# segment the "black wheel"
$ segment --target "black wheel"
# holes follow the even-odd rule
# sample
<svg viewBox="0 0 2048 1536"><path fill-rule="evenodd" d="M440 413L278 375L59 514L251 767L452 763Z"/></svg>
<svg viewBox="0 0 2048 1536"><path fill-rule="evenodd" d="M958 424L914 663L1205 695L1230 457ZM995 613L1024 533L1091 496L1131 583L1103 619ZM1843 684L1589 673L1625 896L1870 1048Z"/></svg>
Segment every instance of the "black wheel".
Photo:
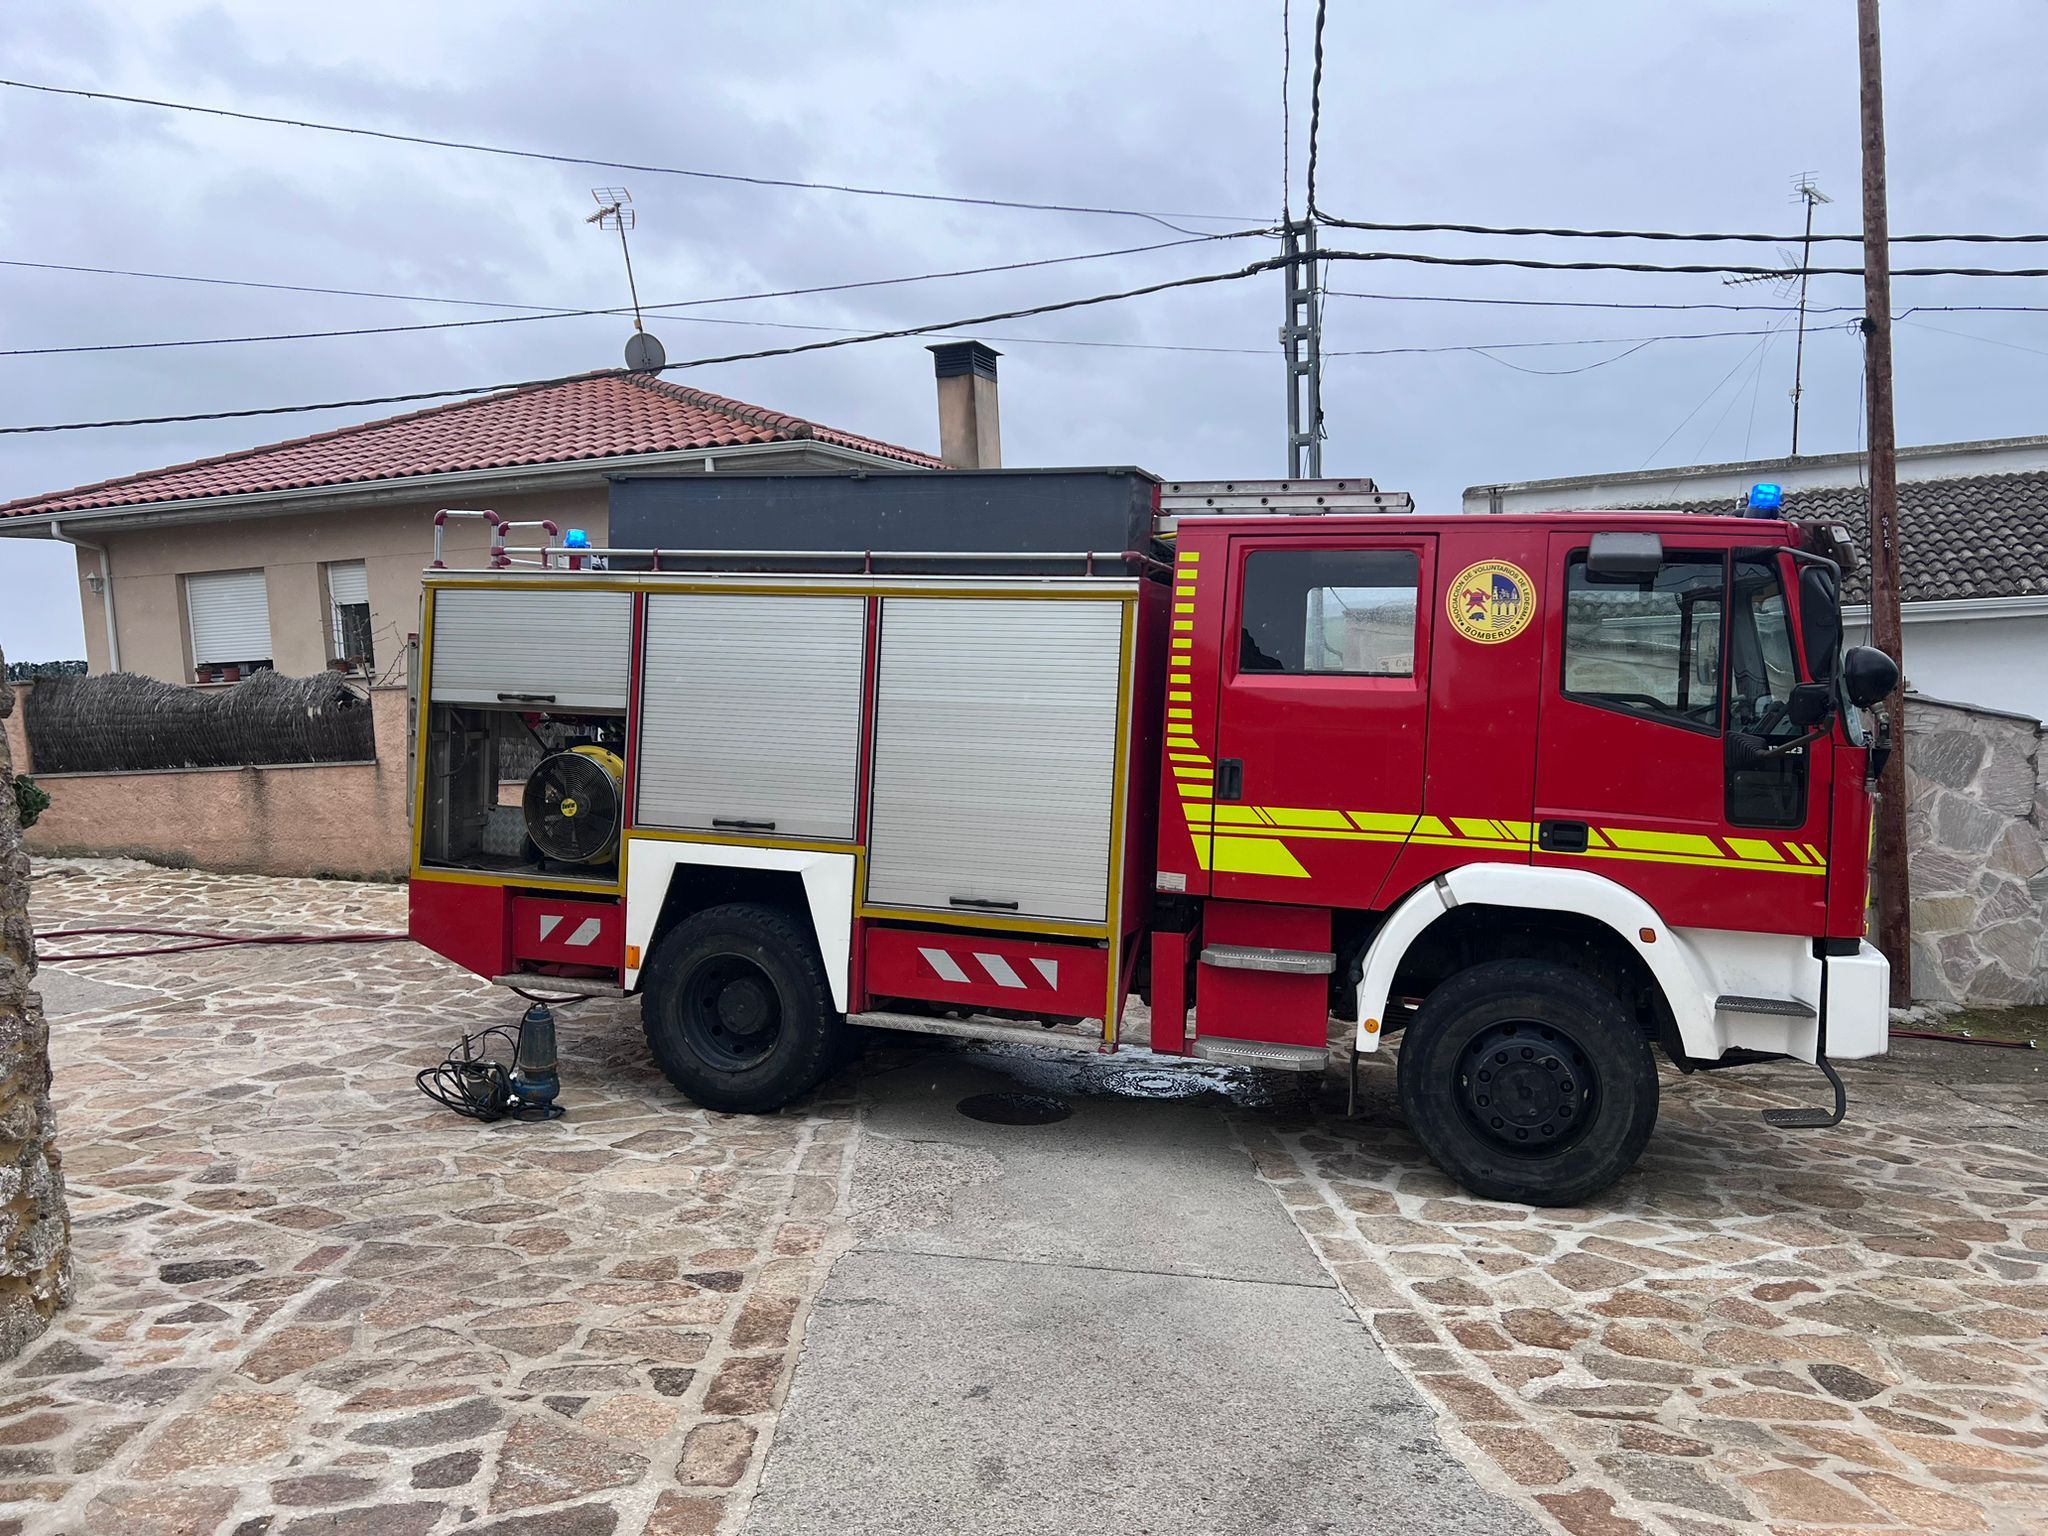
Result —
<svg viewBox="0 0 2048 1536"><path fill-rule="evenodd" d="M1485 1198L1543 1206L1574 1205L1608 1187L1634 1165L1651 1133L1657 1114L1658 1083L1652 1050L1618 1000L1584 975L1556 964L1511 960L1475 965L1436 988L1402 1035L1397 1074L1400 1102L1412 1128L1436 1163L1464 1187Z"/></svg>
<svg viewBox="0 0 2048 1536"><path fill-rule="evenodd" d="M836 1063L846 1026L834 1009L824 968L808 930L774 907L736 903L709 909L681 922L658 941L648 964L642 999L643 1025L655 1060L673 1086L703 1107L729 1112L770 1113L816 1086Z"/></svg>

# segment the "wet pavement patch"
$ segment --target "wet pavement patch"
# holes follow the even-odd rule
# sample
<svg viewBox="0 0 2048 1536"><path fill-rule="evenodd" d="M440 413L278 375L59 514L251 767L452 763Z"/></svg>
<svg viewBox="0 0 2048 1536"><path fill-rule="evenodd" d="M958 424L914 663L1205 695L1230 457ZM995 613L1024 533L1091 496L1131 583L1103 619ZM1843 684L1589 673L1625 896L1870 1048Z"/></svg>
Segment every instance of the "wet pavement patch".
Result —
<svg viewBox="0 0 2048 1536"><path fill-rule="evenodd" d="M1006 1092L973 1095L959 1101L957 1108L965 1116L986 1123L1008 1125L1041 1125L1054 1123L1069 1118L1072 1107L1064 1100L1048 1095Z"/></svg>

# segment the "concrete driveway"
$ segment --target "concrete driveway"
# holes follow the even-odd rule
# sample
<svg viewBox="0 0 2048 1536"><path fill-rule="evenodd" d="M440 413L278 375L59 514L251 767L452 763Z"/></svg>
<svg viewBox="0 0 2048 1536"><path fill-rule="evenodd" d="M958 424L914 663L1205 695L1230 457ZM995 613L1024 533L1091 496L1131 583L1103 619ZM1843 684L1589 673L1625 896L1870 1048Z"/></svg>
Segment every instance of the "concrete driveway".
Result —
<svg viewBox="0 0 2048 1536"><path fill-rule="evenodd" d="M1433 1434L1434 1411L1376 1344L1231 1132L1232 1095L1254 1087L1241 1073L1144 1071L1116 1061L970 1047L946 1052L918 1042L875 1050L861 1081L865 1125L851 1180L852 1241L820 1294L765 1479L743 1530L751 1536L919 1531L973 1533L1441 1532L1518 1536L1539 1528L1511 1499L1486 1491ZM986 1123L955 1108L992 1094L1068 1105L1071 1116L1046 1125Z"/></svg>

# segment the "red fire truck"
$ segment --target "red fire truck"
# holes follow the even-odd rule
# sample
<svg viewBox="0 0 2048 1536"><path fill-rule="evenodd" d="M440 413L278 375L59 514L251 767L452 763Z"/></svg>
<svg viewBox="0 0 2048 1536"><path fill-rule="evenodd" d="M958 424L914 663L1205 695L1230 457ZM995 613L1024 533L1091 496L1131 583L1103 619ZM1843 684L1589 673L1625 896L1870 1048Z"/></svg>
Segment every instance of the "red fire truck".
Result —
<svg viewBox="0 0 2048 1536"><path fill-rule="evenodd" d="M515 986L639 995L652 1054L679 1091L720 1111L772 1111L818 1084L855 1027L1119 1051L1128 996L1148 1001L1151 1053L1313 1073L1399 1036L1398 1095L1418 1137L1445 1171L1482 1196L1550 1204L1582 1201L1632 1166L1656 1119L1659 1050L1683 1072L1792 1058L1828 1072L1835 1109L1779 1112L1779 1124L1834 1124L1843 1100L1829 1061L1886 1049L1887 963L1864 939L1871 786L1888 746L1874 709L1898 678L1881 652L1841 648L1842 531L1753 518L1619 512L1427 517L1366 482L1164 486L1136 470L829 477L676 476L614 485L609 548L555 547L427 573L418 676L412 934L459 965Z"/></svg>

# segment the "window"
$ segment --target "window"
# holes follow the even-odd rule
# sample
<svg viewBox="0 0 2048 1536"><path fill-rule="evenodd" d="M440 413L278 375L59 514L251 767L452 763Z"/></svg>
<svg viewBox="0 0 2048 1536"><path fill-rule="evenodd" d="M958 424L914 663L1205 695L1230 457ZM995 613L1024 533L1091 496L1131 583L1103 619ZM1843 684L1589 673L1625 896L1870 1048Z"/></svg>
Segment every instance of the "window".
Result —
<svg viewBox="0 0 2048 1536"><path fill-rule="evenodd" d="M1731 583L1735 621L1730 625L1728 729L1760 740L1768 747L1782 745L1802 733L1787 717L1791 692L1799 681L1785 595L1775 558L1769 553L1737 554ZM1727 784L1727 817L1732 824L1754 826L1800 826L1806 821L1807 753L1796 748L1771 755L1731 755Z"/></svg>
<svg viewBox="0 0 2048 1536"><path fill-rule="evenodd" d="M359 560L330 563L325 567L331 614L331 658L351 670L374 670L375 660L365 562Z"/></svg>
<svg viewBox="0 0 2048 1536"><path fill-rule="evenodd" d="M1588 573L1583 552L1572 555L1568 569L1565 599L1564 692L1581 701L1707 732L1719 731L1724 565L1721 555L1674 553L1651 578L1605 578Z"/></svg>
<svg viewBox="0 0 2048 1536"><path fill-rule="evenodd" d="M271 637L265 572L259 569L188 574L183 580L196 681L229 681L271 667Z"/></svg>
<svg viewBox="0 0 2048 1536"><path fill-rule="evenodd" d="M1247 557L1243 582L1239 671L1410 678L1414 673L1419 556L1412 551L1325 550L1321 551L1260 550Z"/></svg>

